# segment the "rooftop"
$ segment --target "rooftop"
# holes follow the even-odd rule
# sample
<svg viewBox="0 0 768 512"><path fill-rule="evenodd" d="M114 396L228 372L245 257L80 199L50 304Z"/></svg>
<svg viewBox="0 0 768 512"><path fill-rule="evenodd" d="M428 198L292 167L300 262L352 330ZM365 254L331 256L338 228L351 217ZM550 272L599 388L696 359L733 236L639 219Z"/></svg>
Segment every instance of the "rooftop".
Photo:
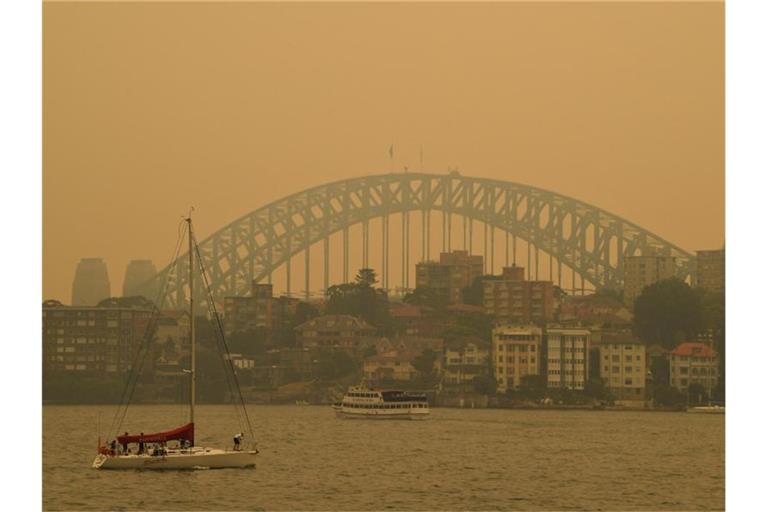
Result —
<svg viewBox="0 0 768 512"><path fill-rule="evenodd" d="M354 329L375 331L376 328L359 318L349 315L323 315L310 320L299 325L295 329L299 331L310 329Z"/></svg>
<svg viewBox="0 0 768 512"><path fill-rule="evenodd" d="M672 355L685 356L715 357L717 354L710 346L704 343L690 342L684 342L677 346L671 353Z"/></svg>

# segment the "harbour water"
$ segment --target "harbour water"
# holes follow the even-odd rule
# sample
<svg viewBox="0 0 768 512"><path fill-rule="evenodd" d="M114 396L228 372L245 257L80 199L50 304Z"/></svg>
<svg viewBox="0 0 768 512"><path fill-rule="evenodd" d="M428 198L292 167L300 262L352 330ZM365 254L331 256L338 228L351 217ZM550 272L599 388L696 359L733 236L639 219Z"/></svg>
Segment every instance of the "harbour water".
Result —
<svg viewBox="0 0 768 512"><path fill-rule="evenodd" d="M111 472L90 469L96 450L97 416L105 433L115 412L114 406L43 406L43 505L45 510L601 510L722 510L725 506L725 415L644 412L433 409L430 420L420 422L347 420L336 419L328 406L249 406L260 452L259 463L255 469ZM240 429L232 406L201 405L196 409L197 445L231 446L231 436ZM182 406L131 406L122 430L149 432L173 427L186 422Z"/></svg>

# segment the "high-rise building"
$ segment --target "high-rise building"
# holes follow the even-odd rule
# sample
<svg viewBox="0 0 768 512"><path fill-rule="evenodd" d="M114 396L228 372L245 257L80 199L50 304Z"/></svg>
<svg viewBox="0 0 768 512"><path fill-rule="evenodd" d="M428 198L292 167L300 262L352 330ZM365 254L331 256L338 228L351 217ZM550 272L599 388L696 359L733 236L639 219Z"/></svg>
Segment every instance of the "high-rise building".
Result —
<svg viewBox="0 0 768 512"><path fill-rule="evenodd" d="M624 301L626 306L633 311L635 300L642 292L645 287L665 279L674 277L676 273L675 257L671 256L666 256L652 253L647 255L637 256L628 256L624 258Z"/></svg>
<svg viewBox="0 0 768 512"><path fill-rule="evenodd" d="M156 290L141 288L157 275L157 270L151 260L140 259L130 261L126 268L123 284L123 296L127 297L139 295L143 295L150 300L155 300Z"/></svg>
<svg viewBox="0 0 768 512"><path fill-rule="evenodd" d="M110 297L110 285L106 263L100 258L83 258L79 263L76 270L72 288L72 306L94 306L102 300Z"/></svg>
<svg viewBox="0 0 768 512"><path fill-rule="evenodd" d="M547 387L552 388L563 388L573 390L583 390L588 377L589 353L590 338L591 334L589 330L583 329L557 328L548 328L546 334L547 374Z"/></svg>
<svg viewBox="0 0 768 512"><path fill-rule="evenodd" d="M376 328L359 318L349 315L324 315L312 319L295 327L298 341L302 348L313 349L341 349L353 354L358 354L362 348L373 345L376 340L375 336Z"/></svg>
<svg viewBox="0 0 768 512"><path fill-rule="evenodd" d="M224 328L227 335L234 332L250 330L259 328L270 329L274 327L275 313L275 300L273 296L273 284L259 284L254 280L252 284L251 295L244 297L224 297Z"/></svg>
<svg viewBox="0 0 768 512"><path fill-rule="evenodd" d="M470 255L467 251L457 250L449 253L441 253L439 262L430 261L418 263L416 267L416 287L425 287L433 289L449 304L461 302L461 289L470 286L475 278L481 276L483 272L483 257L478 255Z"/></svg>
<svg viewBox="0 0 768 512"><path fill-rule="evenodd" d="M510 389L515 389L519 388L525 376L532 375L540 375L541 361L542 331L541 327L529 326L522 327L509 325L494 327L492 334L492 366L494 370L494 376L497 382L497 389L502 393Z"/></svg>
<svg viewBox="0 0 768 512"><path fill-rule="evenodd" d="M252 281L250 296L235 296L225 297L223 303L224 318L223 325L227 335L237 332L258 329L276 330L290 328L291 324L301 302L301 299L284 296L273 297L273 284L262 284Z"/></svg>
<svg viewBox="0 0 768 512"><path fill-rule="evenodd" d="M48 371L61 372L78 372L91 375L104 376L129 370L144 339L153 313L152 309L146 305L134 307L115 306L112 302L100 307L80 306L66 306L57 301L46 301L43 305L43 356L44 366Z"/></svg>
<svg viewBox="0 0 768 512"><path fill-rule="evenodd" d="M725 249L720 250L705 250L697 251L696 282L696 286L709 290L719 292L724 292L725 288Z"/></svg>
<svg viewBox="0 0 768 512"><path fill-rule="evenodd" d="M646 348L644 343L640 340L627 333L604 335L599 345L600 369L600 375L609 390L618 402L626 402L630 404L636 404L645 400L646 379Z"/></svg>
<svg viewBox="0 0 768 512"><path fill-rule="evenodd" d="M554 287L552 281L524 281L524 271L523 267L512 266L503 268L501 279L488 279L483 281L483 308L485 313L494 317L497 321L520 324L548 322L554 318Z"/></svg>

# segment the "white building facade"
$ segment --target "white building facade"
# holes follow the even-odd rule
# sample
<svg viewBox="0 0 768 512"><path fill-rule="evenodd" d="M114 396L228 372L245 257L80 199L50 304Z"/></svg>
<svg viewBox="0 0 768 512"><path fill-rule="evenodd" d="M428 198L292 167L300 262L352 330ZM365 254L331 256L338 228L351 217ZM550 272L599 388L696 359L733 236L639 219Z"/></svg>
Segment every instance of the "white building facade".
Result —
<svg viewBox="0 0 768 512"><path fill-rule="evenodd" d="M646 367L646 348L642 341L630 336L608 336L603 339L599 348L600 360L600 375L603 379L608 389L614 396L618 403L627 402L631 405L645 401Z"/></svg>
<svg viewBox="0 0 768 512"><path fill-rule="evenodd" d="M589 330L585 329L553 328L547 330L546 338L547 342L546 354L547 358L547 388L561 388L573 390L584 390L586 382L588 378L589 350L591 334Z"/></svg>
<svg viewBox="0 0 768 512"><path fill-rule="evenodd" d="M492 363L498 391L503 393L510 389L515 389L519 388L525 376L532 375L540 375L542 338L542 329L534 326L525 326L503 325L493 329L492 340Z"/></svg>

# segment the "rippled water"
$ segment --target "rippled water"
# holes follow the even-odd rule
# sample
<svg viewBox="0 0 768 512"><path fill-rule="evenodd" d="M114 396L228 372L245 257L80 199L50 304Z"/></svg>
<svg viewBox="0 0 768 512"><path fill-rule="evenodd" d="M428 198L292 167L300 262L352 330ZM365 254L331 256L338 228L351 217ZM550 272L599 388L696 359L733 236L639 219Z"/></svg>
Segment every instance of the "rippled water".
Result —
<svg viewBox="0 0 768 512"><path fill-rule="evenodd" d="M110 422L115 408L88 406L44 406L43 503L46 510L489 510L683 510L724 508L724 417L720 415L630 412L433 409L431 419L421 422L395 421L385 422L335 419L329 406L255 406L249 408L259 440L260 462L255 469L179 471L101 471L89 469L96 452L96 416L100 411L102 426ZM197 412L198 445L227 446L238 427L232 406L199 406ZM180 406L133 406L124 426L130 431L164 429L184 422Z"/></svg>

